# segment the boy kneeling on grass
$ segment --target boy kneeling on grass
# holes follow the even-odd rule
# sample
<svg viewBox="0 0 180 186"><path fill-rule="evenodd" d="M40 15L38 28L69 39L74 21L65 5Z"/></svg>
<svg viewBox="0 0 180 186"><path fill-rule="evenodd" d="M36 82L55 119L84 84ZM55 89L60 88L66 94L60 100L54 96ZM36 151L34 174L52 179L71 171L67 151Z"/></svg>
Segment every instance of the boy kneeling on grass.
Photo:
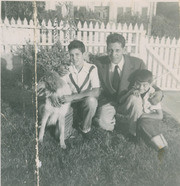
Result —
<svg viewBox="0 0 180 186"><path fill-rule="evenodd" d="M129 133L134 136L136 136L136 133L140 134L140 133L145 135L145 137L149 140L156 150L159 150L164 148L168 146L167 142L164 137L161 133L159 127L160 129L159 123L161 122L159 121L163 119L163 114L160 101L162 101L154 94L155 90L151 85L153 80L152 78L152 74L150 71L146 70L138 70L133 77L134 78L130 80L130 85L128 90L126 94L121 97L119 101L121 106L118 109L120 113L127 115L129 126ZM134 106L131 104L132 100L136 102Z"/></svg>
<svg viewBox="0 0 180 186"><path fill-rule="evenodd" d="M52 100L53 105L58 106L60 101L60 103L66 103L70 102L73 108L77 111L78 119L79 119L78 124L78 128L82 133L84 137L90 137L89 133L90 134L92 122L92 118L94 117L96 110L98 102L97 101L100 91L100 85L99 78L96 66L92 64L88 63L84 60L85 46L81 41L77 40L73 40L68 46L69 56L70 54L71 66L65 71L64 75L63 73L65 69L60 69L60 74L65 81L70 87L73 95L69 95L63 96L57 100L55 99L57 98L52 98L51 102Z"/></svg>

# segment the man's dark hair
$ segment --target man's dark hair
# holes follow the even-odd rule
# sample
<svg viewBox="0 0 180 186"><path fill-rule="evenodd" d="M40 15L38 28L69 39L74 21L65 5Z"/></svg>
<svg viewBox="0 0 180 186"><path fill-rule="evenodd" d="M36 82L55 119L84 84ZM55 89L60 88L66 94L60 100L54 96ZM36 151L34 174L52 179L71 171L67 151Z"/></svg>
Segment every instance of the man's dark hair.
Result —
<svg viewBox="0 0 180 186"><path fill-rule="evenodd" d="M121 44L122 48L126 47L125 46L125 39L122 35L117 33L115 33L108 35L108 36L106 41L107 45L112 43L116 43L117 42Z"/></svg>
<svg viewBox="0 0 180 186"><path fill-rule="evenodd" d="M68 46L68 51L72 50L73 49L79 49L83 54L85 51L85 45L83 44L84 43L78 40L74 40L71 42L70 43Z"/></svg>
<svg viewBox="0 0 180 186"><path fill-rule="evenodd" d="M145 82L152 83L153 78L152 77L152 72L148 70L144 69L143 70L139 70L138 73L136 73L135 77L134 75L135 81Z"/></svg>

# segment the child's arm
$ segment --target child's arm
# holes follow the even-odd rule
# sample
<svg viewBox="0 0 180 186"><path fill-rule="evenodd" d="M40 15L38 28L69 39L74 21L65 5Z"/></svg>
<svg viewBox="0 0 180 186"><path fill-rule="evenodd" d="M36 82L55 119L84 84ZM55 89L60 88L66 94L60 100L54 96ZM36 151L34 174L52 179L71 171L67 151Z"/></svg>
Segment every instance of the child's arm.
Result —
<svg viewBox="0 0 180 186"><path fill-rule="evenodd" d="M127 91L124 95L121 96L119 100L119 104L122 104L131 94L131 90Z"/></svg>
<svg viewBox="0 0 180 186"><path fill-rule="evenodd" d="M126 92L128 93L126 93L120 97L119 102L119 104L122 104L129 96L133 94L134 95L138 97L139 95L140 97L139 90L137 90L133 87L128 91Z"/></svg>
<svg viewBox="0 0 180 186"><path fill-rule="evenodd" d="M75 93L71 95L65 95L60 98L59 97L60 102L65 103L70 102L74 102L82 99L86 97L91 97L98 98L99 95L101 90L100 88L94 88L91 90L87 90L79 93Z"/></svg>
<svg viewBox="0 0 180 186"><path fill-rule="evenodd" d="M150 113L143 113L141 116L141 118L146 118L157 119L162 120L163 118L163 113L161 109L157 109L159 110L156 110L156 112Z"/></svg>

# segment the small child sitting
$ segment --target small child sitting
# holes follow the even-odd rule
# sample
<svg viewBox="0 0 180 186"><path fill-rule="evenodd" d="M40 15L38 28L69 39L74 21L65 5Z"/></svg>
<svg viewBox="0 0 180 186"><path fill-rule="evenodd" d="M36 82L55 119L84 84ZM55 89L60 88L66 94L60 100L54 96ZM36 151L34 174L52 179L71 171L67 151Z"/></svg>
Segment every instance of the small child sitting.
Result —
<svg viewBox="0 0 180 186"><path fill-rule="evenodd" d="M139 109L135 117L132 118L131 114L127 112L129 119L129 132L134 136L136 136L136 132L139 131L143 132L148 138L152 143L157 150L161 149L167 146L167 143L164 137L160 132L159 127L159 120L162 120L163 116L163 114L160 101L156 95L154 94L155 90L152 86L152 74L150 71L146 70L139 70L134 77L132 82L129 84L131 85L128 90L126 94L120 98L119 102L123 105L122 106L121 110L123 109L128 111L129 110L128 105L129 97L133 95L133 96L138 97L138 101L137 104L139 104ZM134 108L130 108L132 112L132 110Z"/></svg>

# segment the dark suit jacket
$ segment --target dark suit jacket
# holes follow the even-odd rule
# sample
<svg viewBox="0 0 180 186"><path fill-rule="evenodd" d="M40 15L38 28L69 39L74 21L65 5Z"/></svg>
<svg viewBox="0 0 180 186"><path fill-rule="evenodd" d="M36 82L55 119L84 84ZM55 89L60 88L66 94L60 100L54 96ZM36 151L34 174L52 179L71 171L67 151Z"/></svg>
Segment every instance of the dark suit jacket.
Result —
<svg viewBox="0 0 180 186"><path fill-rule="evenodd" d="M96 62L96 65L98 69L99 79L100 77L101 86L103 89L102 93L103 95L104 96L110 100L117 100L117 96L118 97L121 95L122 91L126 90L128 87L130 82L129 81L130 75L131 75L137 70L146 68L144 63L141 59L134 57L126 55L122 55L124 56L124 64L123 69L121 74L121 78L119 86L119 89L116 95L116 92L112 86L111 82L110 81L109 75L110 63L111 63L108 56L103 56L99 58Z"/></svg>

